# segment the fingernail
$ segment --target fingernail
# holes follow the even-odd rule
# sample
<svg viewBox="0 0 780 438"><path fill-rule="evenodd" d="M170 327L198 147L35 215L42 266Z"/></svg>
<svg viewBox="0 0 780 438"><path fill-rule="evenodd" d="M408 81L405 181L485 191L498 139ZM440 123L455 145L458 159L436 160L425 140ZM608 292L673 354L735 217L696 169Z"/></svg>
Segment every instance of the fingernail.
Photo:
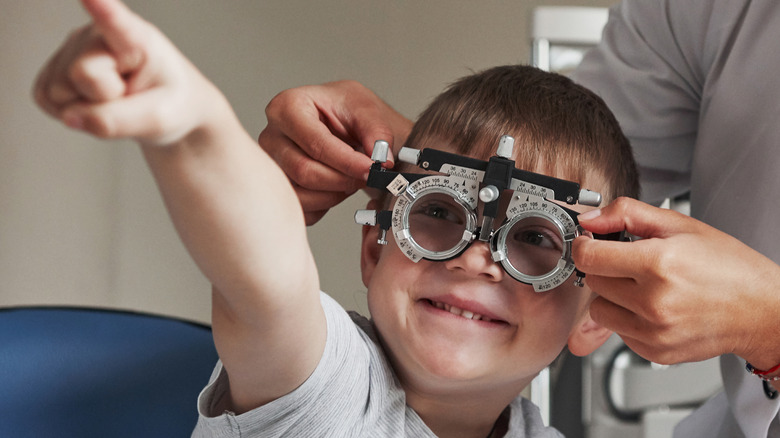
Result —
<svg viewBox="0 0 780 438"><path fill-rule="evenodd" d="M601 209L594 209L578 215L578 220L583 221L581 220L589 221L587 220L592 220L600 216L602 212Z"/></svg>

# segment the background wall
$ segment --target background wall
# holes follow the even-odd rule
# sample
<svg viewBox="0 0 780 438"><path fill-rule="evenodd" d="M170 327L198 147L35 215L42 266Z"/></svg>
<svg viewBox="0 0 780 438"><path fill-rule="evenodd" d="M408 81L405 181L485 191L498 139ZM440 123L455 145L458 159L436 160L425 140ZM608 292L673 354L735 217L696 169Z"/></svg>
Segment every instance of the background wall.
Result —
<svg viewBox="0 0 780 438"><path fill-rule="evenodd" d="M36 72L71 30L86 22L87 17L75 0L0 0L0 162L0 306L35 304L95 305L142 310L208 322L210 314L210 288L179 243L139 151L129 142L104 143L64 128L36 109L29 94ZM127 0L131 7L164 31L227 95L247 130L255 137L265 126L264 106L281 89L351 77L362 82L411 119L449 82L472 71L507 63L527 63L530 58L530 11L537 5L609 6L614 0L500 0L477 2L463 0L395 1L340 0L325 2L302 0L165 1ZM310 229L310 239L321 270L322 286L348 308L365 311L364 290L358 271L360 227L351 220L355 209L362 208L366 198L356 195Z"/></svg>

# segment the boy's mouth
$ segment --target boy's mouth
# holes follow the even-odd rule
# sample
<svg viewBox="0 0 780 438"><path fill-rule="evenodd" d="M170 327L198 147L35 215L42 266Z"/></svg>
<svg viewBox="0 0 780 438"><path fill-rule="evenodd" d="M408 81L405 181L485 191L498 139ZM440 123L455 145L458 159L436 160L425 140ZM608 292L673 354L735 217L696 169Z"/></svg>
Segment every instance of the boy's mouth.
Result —
<svg viewBox="0 0 780 438"><path fill-rule="evenodd" d="M486 316L462 309L458 307L428 299L426 300L429 304L439 309L444 310L450 313L467 319L474 320L479 320L487 322L503 322L496 320L492 319Z"/></svg>

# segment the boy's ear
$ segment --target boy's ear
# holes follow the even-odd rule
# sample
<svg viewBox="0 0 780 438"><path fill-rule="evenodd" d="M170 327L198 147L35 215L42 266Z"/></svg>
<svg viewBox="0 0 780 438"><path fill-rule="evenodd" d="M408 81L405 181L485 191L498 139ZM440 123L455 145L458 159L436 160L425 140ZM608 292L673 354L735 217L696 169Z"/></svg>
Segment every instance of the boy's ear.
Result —
<svg viewBox="0 0 780 438"><path fill-rule="evenodd" d="M597 323L591 319L589 312L586 311L579 322L570 335L568 341L568 348L571 353L577 356L585 356L593 352L605 342L611 336L613 332Z"/></svg>
<svg viewBox="0 0 780 438"><path fill-rule="evenodd" d="M381 253L382 247L377 241L379 235L377 226L362 226L361 267L362 281L367 288L379 259ZM366 208L372 210L380 210L382 206L378 200L370 199Z"/></svg>

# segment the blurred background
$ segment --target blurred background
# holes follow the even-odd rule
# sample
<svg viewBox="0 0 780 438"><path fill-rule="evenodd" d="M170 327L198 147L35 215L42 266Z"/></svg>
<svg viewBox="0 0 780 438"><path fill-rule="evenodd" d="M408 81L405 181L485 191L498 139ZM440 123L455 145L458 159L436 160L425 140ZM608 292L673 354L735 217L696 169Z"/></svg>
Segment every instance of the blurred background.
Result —
<svg viewBox="0 0 780 438"><path fill-rule="evenodd" d="M139 311L209 324L210 316L210 287L183 248L169 220L154 183L136 146L126 141L104 142L67 129L35 108L30 92L37 71L71 31L87 22L87 17L76 0L0 0L0 64L0 308L34 305L85 306ZM492 0L477 2L462 0L394 1L337 0L325 2L305 0L191 0L187 2L127 0L129 6L161 29L227 96L247 131L256 138L266 124L264 109L270 99L285 88L349 78L362 82L412 120L448 83L471 72L501 64L532 63L564 72L578 63L583 47L594 42L569 38L576 26L598 36L607 12L601 8L590 20L574 19L575 27L553 15L540 14L539 6L608 7L617 0ZM690 371L683 367L656 367L625 351L616 336L607 345L586 359L567 358L558 369L543 372L529 392L546 419L570 437L669 437L672 426L693 406L711 394L720 382L716 364ZM358 193L308 230L320 271L322 288L347 308L368 314L359 271L360 226L354 224L353 213L364 206L368 197Z"/></svg>
<svg viewBox="0 0 780 438"><path fill-rule="evenodd" d="M0 29L0 84L0 306L31 304L93 305L140 310L205 322L210 319L210 288L185 251L169 221L153 181L136 147L129 142L103 142L67 129L36 109L29 93L37 71L71 31L87 22L87 16L76 0L1 0ZM226 94L248 132L255 138L266 125L264 107L276 93L291 87L348 78L359 80L411 119L448 83L470 72L501 64L531 62L531 12L538 5L610 6L611 0L523 1L382 1L342 0L322 2L303 0L164 1L128 0L129 6L160 28ZM359 226L352 221L354 210L363 207L366 199L358 194L310 229L310 239L319 264L323 288L348 308L365 311L365 291L359 276Z"/></svg>

